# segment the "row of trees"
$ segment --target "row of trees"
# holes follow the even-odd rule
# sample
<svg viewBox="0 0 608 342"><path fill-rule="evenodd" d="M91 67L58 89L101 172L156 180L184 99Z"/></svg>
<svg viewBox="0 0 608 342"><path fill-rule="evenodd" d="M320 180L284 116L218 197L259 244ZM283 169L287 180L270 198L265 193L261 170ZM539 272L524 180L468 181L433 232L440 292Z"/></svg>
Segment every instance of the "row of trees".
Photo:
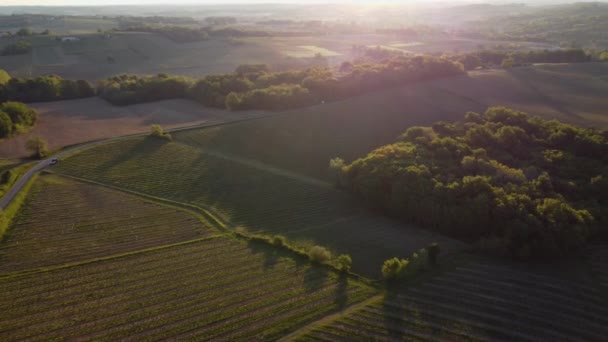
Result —
<svg viewBox="0 0 608 342"><path fill-rule="evenodd" d="M0 82L0 102L8 101L31 102L50 101L72 99L95 96L95 90L90 83L84 80L66 80L56 75L49 75L32 78L10 78L4 82ZM6 72L0 71L0 74L6 74Z"/></svg>
<svg viewBox="0 0 608 342"><path fill-rule="evenodd" d="M506 108L495 107L487 110L485 114L467 113L465 121L452 124L439 122L429 127L412 127L405 132L396 143L382 147L348 165L337 159L330 164L336 172L339 185L353 192L372 206L404 220L460 238L477 241L477 246L487 252L524 259L538 257L561 255L578 248L594 233L605 233L608 221L608 132L579 128L556 121L548 121Z"/></svg>
<svg viewBox="0 0 608 342"><path fill-rule="evenodd" d="M1 55L3 56L16 55L26 54L31 52L32 50L32 46L30 42L23 40L21 40L14 43L6 45L1 51Z"/></svg>
<svg viewBox="0 0 608 342"><path fill-rule="evenodd" d="M340 77L330 68L315 67L304 70L281 72L270 72L265 65L252 65L240 66L234 73L221 75L208 76L199 80L163 74L149 77L140 77L132 75L122 75L99 82L97 92L103 98L114 104L123 105L169 98L189 98L209 106L235 110L246 109L262 109L277 110L309 105L351 96L366 92L416 81L439 78L463 73L462 65L440 58L426 56L406 57L401 56L389 60L384 63L362 64L351 64L347 71L342 70Z"/></svg>
<svg viewBox="0 0 608 342"><path fill-rule="evenodd" d="M20 102L5 102L0 105L0 139L9 137L19 133L22 133L34 127L38 119L38 114L35 110Z"/></svg>
<svg viewBox="0 0 608 342"><path fill-rule="evenodd" d="M592 60L591 54L590 56L582 49L558 49L556 50L542 50L520 51L485 50L462 54L449 56L450 60L462 63L466 70L471 70L480 67L485 67L506 66L506 67L536 63L573 63L588 62Z"/></svg>

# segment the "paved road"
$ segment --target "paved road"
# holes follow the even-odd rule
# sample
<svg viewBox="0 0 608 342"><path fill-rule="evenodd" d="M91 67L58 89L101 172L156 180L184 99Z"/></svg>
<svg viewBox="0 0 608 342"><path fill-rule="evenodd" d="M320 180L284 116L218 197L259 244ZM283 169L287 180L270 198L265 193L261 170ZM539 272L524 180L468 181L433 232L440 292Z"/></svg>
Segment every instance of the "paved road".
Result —
<svg viewBox="0 0 608 342"><path fill-rule="evenodd" d="M0 209L5 209L19 192L31 178L34 175L38 172L50 166L52 159L56 158L58 159L79 150L103 143L129 138L148 135L148 133L141 133L137 134L133 134L85 143L66 149L46 159L40 161L20 178L3 197L0 201ZM198 128L223 125L233 123L263 118L271 116L280 115L280 113L266 113L258 115L249 116L242 118L231 118L225 121L213 122L176 128L166 131L171 132L196 128Z"/></svg>

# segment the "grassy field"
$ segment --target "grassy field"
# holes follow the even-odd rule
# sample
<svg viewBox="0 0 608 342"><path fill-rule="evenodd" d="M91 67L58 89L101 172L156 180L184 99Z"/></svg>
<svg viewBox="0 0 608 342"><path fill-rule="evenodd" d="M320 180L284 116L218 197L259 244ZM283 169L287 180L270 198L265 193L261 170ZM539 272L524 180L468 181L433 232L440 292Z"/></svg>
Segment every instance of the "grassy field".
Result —
<svg viewBox="0 0 608 342"><path fill-rule="evenodd" d="M291 111L284 115L257 121L203 130L186 131L175 135L178 139L193 146L219 150L228 153L262 161L266 163L322 179L327 179L328 160L339 156L349 161L368 153L371 149L391 142L408 127L415 125L427 125L439 120L452 121L461 120L467 111L484 111L488 106L503 105L548 118L555 118L574 124L608 130L608 117L605 112L608 100L604 95L608 89L608 83L599 76L608 75L608 64L594 63L570 65L543 65L509 70L495 70L472 73L468 75L381 91L341 101Z"/></svg>
<svg viewBox="0 0 608 342"><path fill-rule="evenodd" d="M333 321L315 328L295 340L304 341L367 341L371 340L386 341L406 340L435 341L474 341L499 340L536 341L540 340L567 341L602 341L608 333L608 310L604 304L605 299L597 285L591 282L565 280L562 276L540 274L529 268L522 269L521 265L508 265L491 262L471 261L445 273L415 285L400 289L395 289L377 300L359 309L339 316Z"/></svg>
<svg viewBox="0 0 608 342"><path fill-rule="evenodd" d="M182 142L182 137L171 143L141 138L106 144L86 150L60 162L57 166L56 171L159 197L210 208L234 227L242 226L253 232L284 235L303 247L318 244L328 247L336 253L352 254L355 271L377 279L383 261L394 256L404 256L435 241L439 242L445 252L463 249L464 244L371 214L357 204L347 195L337 191L329 184L252 160L194 147Z"/></svg>
<svg viewBox="0 0 608 342"><path fill-rule="evenodd" d="M165 129L199 124L223 122L267 114L262 112L233 112L203 107L196 103L185 100L170 100L124 107L116 107L99 98L87 98L87 99L30 104L40 113L39 121L34 129L24 134L0 141L0 158L15 158L29 155L24 144L31 135L39 135L44 138L52 149L87 141L149 131L150 124L161 124Z"/></svg>
<svg viewBox="0 0 608 342"><path fill-rule="evenodd" d="M53 176L42 176L32 188L32 193L0 245L0 273L18 271L92 259L210 236L218 232L194 216L176 209L156 205L138 198L100 187Z"/></svg>
<svg viewBox="0 0 608 342"><path fill-rule="evenodd" d="M3 289L0 300L2 306L0 339L51 339L104 340L209 339L231 340L272 339L315 319L373 295L374 290L347 277L342 277L322 267L314 267L305 262L297 262L265 247L226 238L212 238L115 258L18 276L0 278L0 283Z"/></svg>

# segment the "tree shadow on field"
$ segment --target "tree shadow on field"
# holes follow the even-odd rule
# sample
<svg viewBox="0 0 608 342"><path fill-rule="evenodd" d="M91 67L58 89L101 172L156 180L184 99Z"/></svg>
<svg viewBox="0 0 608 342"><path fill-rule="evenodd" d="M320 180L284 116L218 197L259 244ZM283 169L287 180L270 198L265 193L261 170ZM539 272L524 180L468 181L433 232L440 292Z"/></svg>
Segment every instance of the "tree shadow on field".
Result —
<svg viewBox="0 0 608 342"><path fill-rule="evenodd" d="M399 327L403 325L404 312L401 310L395 309L394 304L399 302L398 293L398 288L393 284L389 284L386 290L384 299L382 303L384 329L388 332L391 341L400 341L406 339L402 331Z"/></svg>
<svg viewBox="0 0 608 342"><path fill-rule="evenodd" d="M269 269L274 267L277 263L280 256L277 250L268 246L261 242L250 240L248 243L248 248L255 254L262 254L264 259L263 264L264 269Z"/></svg>
<svg viewBox="0 0 608 342"><path fill-rule="evenodd" d="M326 267L321 265L312 264L305 270L303 284L307 292L311 293L321 289L326 282L328 275L328 271Z"/></svg>
<svg viewBox="0 0 608 342"><path fill-rule="evenodd" d="M150 137L146 137L137 143L130 149L126 151L121 151L121 153L115 156L115 157L100 165L98 168L100 172L104 172L113 169L121 164L130 160L134 157L136 157L147 154L151 154L155 152L163 146L164 144L169 143L167 140Z"/></svg>
<svg viewBox="0 0 608 342"><path fill-rule="evenodd" d="M347 291L348 287L348 277L346 273L340 273L336 289L334 293L334 302L338 307L339 310L343 310L345 308L348 301L348 295Z"/></svg>

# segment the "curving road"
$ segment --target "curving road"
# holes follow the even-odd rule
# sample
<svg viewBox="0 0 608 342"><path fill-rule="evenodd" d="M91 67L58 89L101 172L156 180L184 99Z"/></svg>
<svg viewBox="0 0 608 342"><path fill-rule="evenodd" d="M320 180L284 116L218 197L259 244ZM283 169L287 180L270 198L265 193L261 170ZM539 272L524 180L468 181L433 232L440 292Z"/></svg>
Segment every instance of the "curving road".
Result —
<svg viewBox="0 0 608 342"><path fill-rule="evenodd" d="M105 139L81 144L62 151L46 159L40 161L23 175L0 200L0 209L5 209L19 192L36 173L50 166L52 159L56 158L59 159L62 157L82 149L91 147L95 145L123 139L141 136L145 136L150 133L143 133L133 134ZM167 132L173 132L197 128L216 126L264 118L279 115L282 113L266 113L262 112L251 116L243 115L246 117L242 118L228 119L223 121L206 123L167 130Z"/></svg>

